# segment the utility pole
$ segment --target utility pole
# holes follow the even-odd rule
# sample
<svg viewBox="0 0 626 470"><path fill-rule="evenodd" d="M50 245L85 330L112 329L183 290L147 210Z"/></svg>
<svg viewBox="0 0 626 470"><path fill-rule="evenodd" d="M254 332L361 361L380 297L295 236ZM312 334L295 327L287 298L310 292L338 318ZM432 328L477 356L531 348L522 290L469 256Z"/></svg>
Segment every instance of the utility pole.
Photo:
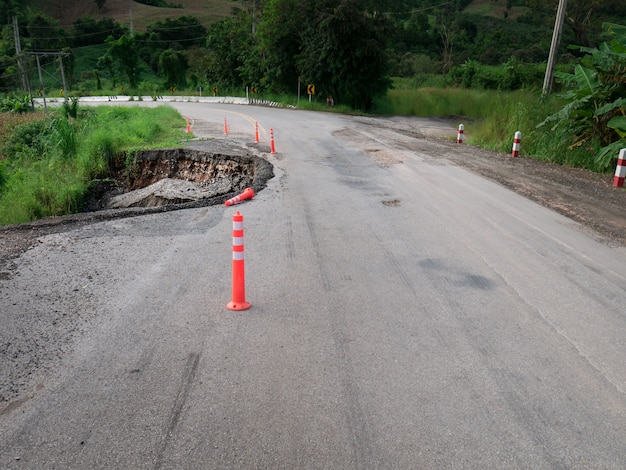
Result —
<svg viewBox="0 0 626 470"><path fill-rule="evenodd" d="M60 69L62 80L64 101L66 104L68 100L67 97L67 88L65 78L63 62L62 58L63 54L58 55L59 59Z"/></svg>
<svg viewBox="0 0 626 470"><path fill-rule="evenodd" d="M28 93L28 85L27 87L25 68L23 62L23 56L21 50L21 45L19 32L19 28L17 16L13 16L13 21L14 37L16 54L18 69L20 77L22 84L22 89L24 93Z"/></svg>
<svg viewBox="0 0 626 470"><path fill-rule="evenodd" d="M40 83L41 95L42 93L44 108L45 114L47 114L48 113L46 100L45 89L43 82L43 80L39 55L36 55L36 60L37 64Z"/></svg>
<svg viewBox="0 0 626 470"><path fill-rule="evenodd" d="M546 73L544 80L542 95L545 96L550 94L552 90L552 86L554 75L554 71L556 64L556 58L560 42L561 36L566 10L566 6L567 0L559 0L559 4L556 18L547 66Z"/></svg>
<svg viewBox="0 0 626 470"><path fill-rule="evenodd" d="M132 38L133 34L133 23L132 4L132 0L129 0L129 4L130 20L130 35Z"/></svg>
<svg viewBox="0 0 626 470"><path fill-rule="evenodd" d="M43 81L42 73L42 69L40 61L40 56L48 56L50 55L58 57L60 69L63 91L64 100L67 104L67 87L65 79L64 67L62 59L63 56L69 56L69 53L65 52L27 52L23 55L30 56L35 56L37 64L40 83L40 87L41 93L43 97L43 101L45 112L47 113L46 93Z"/></svg>

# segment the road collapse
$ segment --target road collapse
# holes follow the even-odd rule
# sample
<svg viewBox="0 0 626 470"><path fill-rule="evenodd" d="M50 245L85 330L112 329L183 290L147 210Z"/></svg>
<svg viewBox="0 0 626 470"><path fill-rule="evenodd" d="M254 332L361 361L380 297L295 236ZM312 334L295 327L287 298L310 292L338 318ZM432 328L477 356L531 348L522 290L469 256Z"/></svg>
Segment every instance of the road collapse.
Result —
<svg viewBox="0 0 626 470"><path fill-rule="evenodd" d="M228 143L217 141L208 141L195 144L195 148L176 148L147 150L135 152L131 157L125 157L123 161L118 161L108 184L100 189L98 194L93 197L95 204L94 210L161 207L175 205L210 205L221 204L248 188L252 188L256 192L265 187L267 180L273 177L273 167L268 161L252 153L249 149Z"/></svg>

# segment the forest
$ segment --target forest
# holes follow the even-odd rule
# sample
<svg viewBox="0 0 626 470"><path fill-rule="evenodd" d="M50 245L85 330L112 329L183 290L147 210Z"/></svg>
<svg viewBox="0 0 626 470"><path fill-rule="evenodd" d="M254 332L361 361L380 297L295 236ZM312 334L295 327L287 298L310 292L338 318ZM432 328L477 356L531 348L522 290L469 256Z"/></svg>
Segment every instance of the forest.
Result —
<svg viewBox="0 0 626 470"><path fill-rule="evenodd" d="M417 86L434 84L505 90L541 86L551 41L558 1L528 0L261 0L233 1L231 17L205 25L178 4L149 0L141 2L173 9L173 17L147 25L144 31L129 32L129 26L106 16L107 0L95 0L98 14L75 19L70 27L61 27L61 20L18 0L0 0L4 26L0 43L0 92L9 93L21 88L20 63L33 83L38 84L36 57L49 69L44 84L56 75L58 53L63 53L64 71L70 92L78 93L123 87L128 90L149 86L165 90L203 87L228 89L252 86L273 93L294 92L298 82L315 83L320 95L332 94L336 102L360 109L370 109L374 98L386 93L395 78L409 80ZM559 67L565 71L583 54L570 46L593 47L606 38L602 23L626 24L626 3L607 0L569 0L559 53ZM16 53L14 20L18 26L21 54ZM61 83L58 77L51 88L58 89ZM501 73L508 68L516 73Z"/></svg>

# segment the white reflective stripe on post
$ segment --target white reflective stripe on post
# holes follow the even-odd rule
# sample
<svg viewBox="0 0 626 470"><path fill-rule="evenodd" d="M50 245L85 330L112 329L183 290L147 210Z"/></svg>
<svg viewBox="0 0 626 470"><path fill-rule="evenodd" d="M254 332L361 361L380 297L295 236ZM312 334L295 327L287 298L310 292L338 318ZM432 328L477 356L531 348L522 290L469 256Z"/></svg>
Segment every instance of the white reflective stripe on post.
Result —
<svg viewBox="0 0 626 470"><path fill-rule="evenodd" d="M233 261L243 261L244 259L244 252L242 251L233 251Z"/></svg>

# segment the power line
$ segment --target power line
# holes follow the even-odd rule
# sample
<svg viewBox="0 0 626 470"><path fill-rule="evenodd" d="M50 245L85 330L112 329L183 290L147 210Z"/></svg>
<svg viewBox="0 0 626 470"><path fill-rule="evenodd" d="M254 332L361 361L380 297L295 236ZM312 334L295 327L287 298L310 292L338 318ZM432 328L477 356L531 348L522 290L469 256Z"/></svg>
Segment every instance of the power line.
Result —
<svg viewBox="0 0 626 470"><path fill-rule="evenodd" d="M384 12L381 14L390 15L403 15L416 13L420 13L422 12L431 10L445 6L456 2L458 0L449 0L449 1L436 5L428 7L426 7L418 9L412 9L408 11L390 12Z"/></svg>

